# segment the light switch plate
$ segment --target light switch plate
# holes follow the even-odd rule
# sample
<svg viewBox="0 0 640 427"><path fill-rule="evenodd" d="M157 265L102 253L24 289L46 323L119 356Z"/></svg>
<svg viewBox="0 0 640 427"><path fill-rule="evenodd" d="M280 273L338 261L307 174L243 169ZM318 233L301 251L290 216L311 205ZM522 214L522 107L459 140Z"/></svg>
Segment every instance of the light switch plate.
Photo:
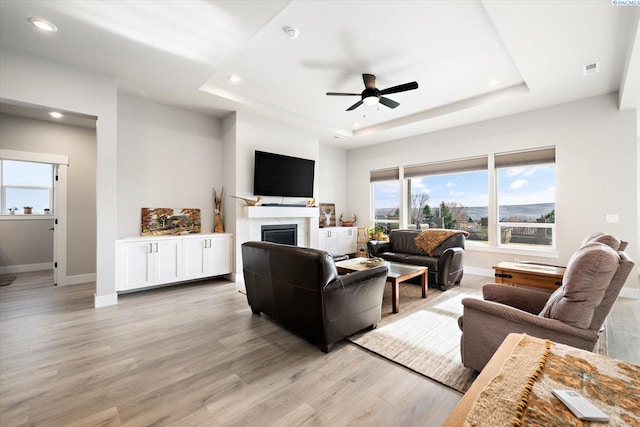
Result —
<svg viewBox="0 0 640 427"><path fill-rule="evenodd" d="M618 223L619 221L619 215L617 214L606 214L606 222L609 223Z"/></svg>

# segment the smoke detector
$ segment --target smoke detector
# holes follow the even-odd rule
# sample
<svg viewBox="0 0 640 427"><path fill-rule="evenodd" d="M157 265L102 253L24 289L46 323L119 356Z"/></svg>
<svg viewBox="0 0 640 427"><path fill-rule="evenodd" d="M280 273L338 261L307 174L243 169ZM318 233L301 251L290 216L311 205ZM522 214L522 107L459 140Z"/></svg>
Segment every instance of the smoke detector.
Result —
<svg viewBox="0 0 640 427"><path fill-rule="evenodd" d="M284 26L282 29L287 35L290 39L295 39L299 36L300 32L297 28L292 27L288 26Z"/></svg>
<svg viewBox="0 0 640 427"><path fill-rule="evenodd" d="M598 62L593 62L595 63L586 64L583 68L583 72L584 76L586 76L594 74L599 73L600 69L600 63Z"/></svg>

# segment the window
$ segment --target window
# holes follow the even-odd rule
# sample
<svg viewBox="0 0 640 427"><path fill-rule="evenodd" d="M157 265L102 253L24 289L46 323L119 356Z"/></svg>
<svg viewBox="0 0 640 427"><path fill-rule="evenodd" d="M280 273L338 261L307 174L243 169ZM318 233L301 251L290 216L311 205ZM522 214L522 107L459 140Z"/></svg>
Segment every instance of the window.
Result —
<svg viewBox="0 0 640 427"><path fill-rule="evenodd" d="M556 249L555 208L555 147L495 154L492 167L487 156L426 164L406 166L402 169L406 190L406 198L401 197L399 181L400 172L399 168L371 172L374 223L383 226L387 232L399 226L401 217L406 227L416 229L439 228L464 230L469 233L468 241L491 247L528 249Z"/></svg>
<svg viewBox="0 0 640 427"><path fill-rule="evenodd" d="M408 194L407 203L407 219L408 227L421 229L432 228L458 229L469 232L468 240L488 242L488 182L487 157L480 157L447 162L443 162L405 167L404 171L407 183Z"/></svg>
<svg viewBox="0 0 640 427"><path fill-rule="evenodd" d="M33 213L44 213L44 209L51 209L53 198L53 165L44 163L38 163L22 161L4 160L0 160L1 213L8 214L12 212L21 213L25 207L31 207Z"/></svg>
<svg viewBox="0 0 640 427"><path fill-rule="evenodd" d="M381 226L386 233L389 233L391 229L399 229L400 205L399 169L395 168L391 169L371 172L370 179L372 186L373 203L372 204L373 210L374 226Z"/></svg>
<svg viewBox="0 0 640 427"><path fill-rule="evenodd" d="M520 246L532 246L555 249L555 149L551 148L524 152L496 154L495 160L497 185L498 224L497 230L499 234L497 240L499 245Z"/></svg>

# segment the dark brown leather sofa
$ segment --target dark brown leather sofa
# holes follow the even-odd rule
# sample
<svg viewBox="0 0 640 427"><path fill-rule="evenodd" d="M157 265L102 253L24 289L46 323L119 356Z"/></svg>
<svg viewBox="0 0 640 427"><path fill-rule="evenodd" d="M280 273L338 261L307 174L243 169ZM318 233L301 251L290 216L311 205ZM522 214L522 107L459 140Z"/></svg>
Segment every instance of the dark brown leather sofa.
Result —
<svg viewBox="0 0 640 427"><path fill-rule="evenodd" d="M264 313L292 331L319 346L322 351L329 352L335 343L361 330L375 327L381 318L381 307L387 272L387 268L383 266L339 276L332 256L325 251L266 242L247 242L242 244L243 270L248 302L254 314Z"/></svg>
<svg viewBox="0 0 640 427"><path fill-rule="evenodd" d="M369 256L380 257L388 261L428 267L428 283L430 287L435 287L445 290L451 288L455 284L459 284L463 274L463 259L466 237L462 234L455 234L449 237L436 247L431 256L421 253L416 245L415 239L422 230L399 229L390 231L389 241L368 241Z"/></svg>

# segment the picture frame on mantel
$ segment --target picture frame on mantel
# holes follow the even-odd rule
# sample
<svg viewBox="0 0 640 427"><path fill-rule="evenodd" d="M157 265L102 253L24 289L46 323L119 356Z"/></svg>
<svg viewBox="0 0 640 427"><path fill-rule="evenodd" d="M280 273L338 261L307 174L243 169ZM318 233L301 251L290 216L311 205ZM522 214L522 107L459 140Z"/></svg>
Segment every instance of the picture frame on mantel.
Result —
<svg viewBox="0 0 640 427"><path fill-rule="evenodd" d="M319 203L319 228L330 227L336 227L336 216L335 203Z"/></svg>

